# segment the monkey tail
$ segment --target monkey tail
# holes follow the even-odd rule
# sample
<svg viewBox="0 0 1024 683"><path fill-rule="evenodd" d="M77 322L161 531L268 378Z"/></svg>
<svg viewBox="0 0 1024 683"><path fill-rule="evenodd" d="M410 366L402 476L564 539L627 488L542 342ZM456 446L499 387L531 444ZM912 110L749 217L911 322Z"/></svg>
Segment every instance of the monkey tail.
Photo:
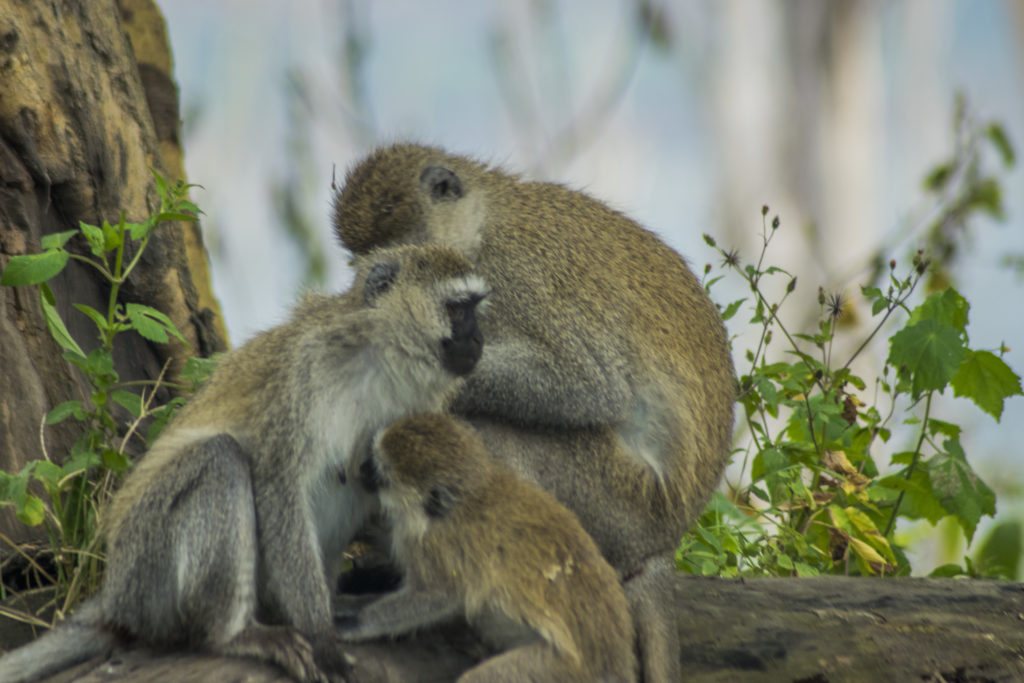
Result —
<svg viewBox="0 0 1024 683"><path fill-rule="evenodd" d="M83 604L66 622L46 633L38 639L0 657L0 683L26 683L50 676L94 657L110 652L119 640L112 631L104 627L101 616L101 606L98 600L92 599Z"/></svg>

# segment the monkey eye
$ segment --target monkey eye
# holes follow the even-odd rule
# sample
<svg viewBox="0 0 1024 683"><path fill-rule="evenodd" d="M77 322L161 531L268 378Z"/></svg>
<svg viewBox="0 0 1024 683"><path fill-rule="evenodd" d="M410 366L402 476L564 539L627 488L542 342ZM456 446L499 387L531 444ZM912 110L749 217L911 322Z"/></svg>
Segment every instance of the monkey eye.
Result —
<svg viewBox="0 0 1024 683"><path fill-rule="evenodd" d="M396 280L398 269L397 265L392 263L382 262L373 265L367 277L364 287L364 300L369 303L389 290Z"/></svg>

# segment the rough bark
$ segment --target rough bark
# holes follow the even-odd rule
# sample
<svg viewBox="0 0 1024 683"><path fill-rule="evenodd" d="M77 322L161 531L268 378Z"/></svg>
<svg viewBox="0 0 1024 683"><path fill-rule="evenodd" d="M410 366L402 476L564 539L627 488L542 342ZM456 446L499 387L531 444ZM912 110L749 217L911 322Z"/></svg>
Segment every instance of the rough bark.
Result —
<svg viewBox="0 0 1024 683"><path fill-rule="evenodd" d="M675 607L682 644L680 659L686 680L700 683L797 681L807 683L880 681L1007 682L1024 680L1024 584L974 580L890 579L845 578L725 580L680 576L664 599ZM365 682L451 680L483 655L483 649L462 626L454 625L410 639L350 648L355 661L352 679ZM170 671L176 681L239 680L265 682L286 680L278 671L252 663L184 654L159 655L143 650L127 650L107 660L90 662L51 679L51 683L117 681L122 683L165 680Z"/></svg>
<svg viewBox="0 0 1024 683"><path fill-rule="evenodd" d="M39 252L42 235L76 228L80 221L97 224L106 219L115 222L123 211L128 220L142 220L159 206L150 169L155 168L172 181L183 178L178 130L177 91L171 76L171 60L163 21L152 0L82 2L75 0L0 1L0 267L13 255ZM206 355L227 345L217 303L210 292L207 260L197 226L161 228L143 256L143 266L124 290L123 300L148 304L168 314L191 345L153 345L134 335L124 335L115 355L115 366L123 381L155 379L167 360L174 366L190 355ZM83 376L61 358L60 350L47 333L35 287L0 288L0 468L12 473L43 454L40 423L47 411L60 402L89 397ZM90 269L73 260L51 285L68 328L86 352L98 342L91 321L70 306L82 302L104 311L108 290ZM73 424L65 424L45 431L47 453L59 459L76 437ZM33 536L5 509L0 510L0 532L18 542ZM83 249L74 239L68 248Z"/></svg>

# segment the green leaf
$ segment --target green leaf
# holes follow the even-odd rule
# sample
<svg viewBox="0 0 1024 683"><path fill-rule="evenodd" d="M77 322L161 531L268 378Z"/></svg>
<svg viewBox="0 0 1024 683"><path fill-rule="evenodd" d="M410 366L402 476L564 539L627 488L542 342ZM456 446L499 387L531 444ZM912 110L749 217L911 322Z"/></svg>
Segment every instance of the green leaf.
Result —
<svg viewBox="0 0 1024 683"><path fill-rule="evenodd" d="M63 477L63 470L59 465L55 465L47 460L41 460L36 464L36 468L33 472L33 476L50 487L54 487Z"/></svg>
<svg viewBox="0 0 1024 683"><path fill-rule="evenodd" d="M985 132L987 136L992 142L999 152L1005 167L1012 167L1015 163L1015 153L1013 147L1008 138L1002 125L998 123L992 123L986 128Z"/></svg>
<svg viewBox="0 0 1024 683"><path fill-rule="evenodd" d="M69 258L68 252L54 249L38 254L18 255L11 258L0 277L0 285L9 286L23 286L43 283L60 273L65 266Z"/></svg>
<svg viewBox="0 0 1024 683"><path fill-rule="evenodd" d="M196 216L190 214L179 212L162 212L155 217L155 222L174 221L181 221L194 222L198 220Z"/></svg>
<svg viewBox="0 0 1024 683"><path fill-rule="evenodd" d="M986 536L984 541L974 554L973 563L981 576L1005 578L1012 581L1018 580L1022 551L1022 523L1018 520L1008 520L998 524L992 528Z"/></svg>
<svg viewBox="0 0 1024 683"><path fill-rule="evenodd" d="M899 515L908 519L926 519L933 525L948 513L937 499L931 480L925 469L918 467L912 474L908 481L904 472L886 477L879 481L878 485L886 489L904 492L904 497L899 510Z"/></svg>
<svg viewBox="0 0 1024 683"><path fill-rule="evenodd" d="M995 515L995 496L991 489L981 480L969 465L959 442L950 439L943 443L946 452L936 453L928 462L928 470L935 495L945 510L956 517L969 543L971 542L978 522L982 515Z"/></svg>
<svg viewBox="0 0 1024 683"><path fill-rule="evenodd" d="M37 526L43 522L45 518L45 508L42 500L36 496L28 494L16 509L16 515L19 521L28 526Z"/></svg>
<svg viewBox="0 0 1024 683"><path fill-rule="evenodd" d="M949 287L942 291L934 293L912 311L907 327L928 319L932 319L953 327L962 333L966 333L970 305L954 288Z"/></svg>
<svg viewBox="0 0 1024 683"><path fill-rule="evenodd" d="M89 353L86 359L86 364L84 368L91 376L107 376L115 374L114 370L113 359L110 351L101 347L95 349Z"/></svg>
<svg viewBox="0 0 1024 683"><path fill-rule="evenodd" d="M104 316L95 309L85 304L74 303L73 307L89 317L96 325L99 330L103 331L107 330L109 324L105 316Z"/></svg>
<svg viewBox="0 0 1024 683"><path fill-rule="evenodd" d="M728 305L721 315L722 319L727 321L735 315L739 308L746 299L742 297L741 299L734 301Z"/></svg>
<svg viewBox="0 0 1024 683"><path fill-rule="evenodd" d="M966 353L961 335L956 328L932 318L927 318L915 324L909 325L895 334L890 340L890 352L886 363L899 369L901 376L911 381L912 393L916 396L928 391L944 389L958 369Z"/></svg>
<svg viewBox="0 0 1024 683"><path fill-rule="evenodd" d="M137 394L128 391L120 390L116 390L111 393L111 399L116 403L123 407L134 417L138 418L142 413L143 407L142 398Z"/></svg>
<svg viewBox="0 0 1024 683"><path fill-rule="evenodd" d="M119 229L120 226L113 226L107 221L103 221L102 230L104 238L104 247L105 251L112 251L122 244L124 239L122 234Z"/></svg>
<svg viewBox="0 0 1024 683"><path fill-rule="evenodd" d="M82 410L81 401L73 400L60 403L47 413L45 420L45 424L50 425L56 424L73 415L77 416L82 415Z"/></svg>
<svg viewBox="0 0 1024 683"><path fill-rule="evenodd" d="M951 578L968 575L964 568L956 564L944 564L934 569L929 575L930 578Z"/></svg>
<svg viewBox="0 0 1024 683"><path fill-rule="evenodd" d="M1005 220L1005 212L1002 199L1002 190L997 180L993 178L982 178L970 188L970 193L964 202L968 207L981 209L994 218L1000 220Z"/></svg>
<svg viewBox="0 0 1024 683"><path fill-rule="evenodd" d="M100 227L82 222L79 222L80 229L85 236L90 247L91 252L97 257L102 258L105 252L105 239L104 232Z"/></svg>
<svg viewBox="0 0 1024 683"><path fill-rule="evenodd" d="M170 197L168 184L164 177L154 168L149 169L154 177L157 188L158 195L162 198L169 199Z"/></svg>
<svg viewBox="0 0 1024 683"><path fill-rule="evenodd" d="M62 249L67 242L79 232L75 230L70 230L58 233L53 233L42 236L40 241L42 250L51 250Z"/></svg>
<svg viewBox="0 0 1024 683"><path fill-rule="evenodd" d="M924 185L925 189L933 192L941 190L947 183L952 173L952 168L951 164L943 164L936 167L928 173L924 180Z"/></svg>
<svg viewBox="0 0 1024 683"><path fill-rule="evenodd" d="M143 223L136 223L130 222L125 224L125 227L130 230L131 239L137 241L144 239L155 225L156 224L150 221Z"/></svg>
<svg viewBox="0 0 1024 683"><path fill-rule="evenodd" d="M1022 394L1020 377L1000 358L991 352L968 350L967 355L952 379L954 395L969 398L979 407L999 421L1003 410L1005 398Z"/></svg>
<svg viewBox="0 0 1024 683"><path fill-rule="evenodd" d="M195 389L206 382L212 375L216 369L220 359L223 354L215 354L208 358L189 357L179 375L179 381L187 382Z"/></svg>
<svg viewBox="0 0 1024 683"><path fill-rule="evenodd" d="M168 342L168 333L172 334L181 341L187 344L183 336L179 333L171 320L163 313L150 307L138 304L129 303L126 307L126 313L131 323L132 328L145 338L155 342L164 343Z"/></svg>
<svg viewBox="0 0 1024 683"><path fill-rule="evenodd" d="M55 341L64 349L83 357L86 355L71 336L56 309L55 298L49 286L45 282L39 284L40 302L48 329Z"/></svg>

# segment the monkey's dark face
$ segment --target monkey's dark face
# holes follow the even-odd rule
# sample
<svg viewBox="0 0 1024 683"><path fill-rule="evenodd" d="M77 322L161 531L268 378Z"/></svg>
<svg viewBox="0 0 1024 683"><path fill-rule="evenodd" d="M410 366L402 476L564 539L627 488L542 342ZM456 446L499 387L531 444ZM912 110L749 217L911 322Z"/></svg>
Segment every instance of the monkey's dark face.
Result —
<svg viewBox="0 0 1024 683"><path fill-rule="evenodd" d="M442 340L443 360L444 367L457 376L465 376L474 369L482 354L483 346L483 335L476 318L476 308L484 298L476 293L463 298L446 302L446 309L451 325L451 336Z"/></svg>
<svg viewBox="0 0 1024 683"><path fill-rule="evenodd" d="M483 281L474 275L469 261L455 250L439 245L399 247L375 251L367 256L361 270L363 302L382 323L376 337L396 352L412 358L418 357L437 366L450 376L461 377L472 371L482 356L483 336L475 313L486 297L487 291Z"/></svg>

